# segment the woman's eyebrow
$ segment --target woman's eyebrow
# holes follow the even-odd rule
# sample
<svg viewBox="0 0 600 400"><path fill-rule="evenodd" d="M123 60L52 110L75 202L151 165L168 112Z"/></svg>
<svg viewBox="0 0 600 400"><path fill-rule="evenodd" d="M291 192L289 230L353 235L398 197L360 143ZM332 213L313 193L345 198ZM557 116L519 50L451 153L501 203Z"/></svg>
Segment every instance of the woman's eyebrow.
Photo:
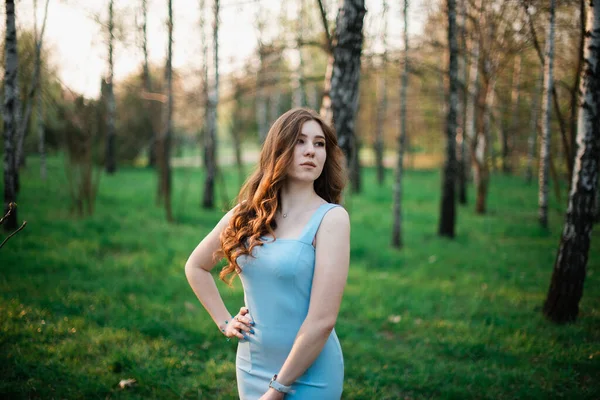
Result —
<svg viewBox="0 0 600 400"><path fill-rule="evenodd" d="M322 139L324 139L326 138L322 135L316 135L315 138L320 139L318 138ZM302 133L301 132L299 136L308 137L306 134Z"/></svg>

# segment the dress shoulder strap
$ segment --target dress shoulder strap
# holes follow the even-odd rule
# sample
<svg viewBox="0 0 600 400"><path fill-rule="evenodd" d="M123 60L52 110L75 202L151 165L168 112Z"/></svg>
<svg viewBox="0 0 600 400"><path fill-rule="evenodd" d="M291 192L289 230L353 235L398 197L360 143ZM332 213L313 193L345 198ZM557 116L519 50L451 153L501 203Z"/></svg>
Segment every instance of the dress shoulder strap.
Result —
<svg viewBox="0 0 600 400"><path fill-rule="evenodd" d="M314 239L322 220L327 212L332 209L336 207L340 207L340 205L331 203L327 203L320 206L314 213L306 226L303 231L300 237L300 241L312 245Z"/></svg>

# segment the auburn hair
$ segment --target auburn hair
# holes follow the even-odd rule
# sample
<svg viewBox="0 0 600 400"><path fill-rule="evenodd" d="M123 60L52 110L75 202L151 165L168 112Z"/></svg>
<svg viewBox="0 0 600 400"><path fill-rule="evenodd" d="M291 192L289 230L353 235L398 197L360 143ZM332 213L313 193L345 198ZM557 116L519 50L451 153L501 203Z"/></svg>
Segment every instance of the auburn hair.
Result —
<svg viewBox="0 0 600 400"><path fill-rule="evenodd" d="M260 159L256 169L243 185L237 198L238 205L234 210L228 225L220 235L221 251L228 263L220 272L220 279L229 284L242 271L236 260L243 255L251 255L254 247L264 245L261 237L268 234L273 236L276 228L275 216L280 204L279 194L287 175L287 171L293 160L294 150L304 122L315 121L320 125L325 137L326 160L321 174L314 183L315 192L329 203L340 203L342 192L346 182L343 153L338 145L337 137L333 128L315 111L303 108L294 108L281 115L273 124L267 135L260 154Z"/></svg>

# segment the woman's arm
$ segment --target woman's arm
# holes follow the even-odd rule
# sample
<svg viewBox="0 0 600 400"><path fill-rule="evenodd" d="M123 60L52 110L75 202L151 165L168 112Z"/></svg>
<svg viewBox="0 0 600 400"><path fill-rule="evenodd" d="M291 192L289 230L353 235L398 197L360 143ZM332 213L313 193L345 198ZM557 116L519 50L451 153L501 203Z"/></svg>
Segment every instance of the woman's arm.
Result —
<svg viewBox="0 0 600 400"><path fill-rule="evenodd" d="M234 322L234 329L226 329L231 327L230 322L232 318L223 301L218 291L215 281L210 272L219 259L217 252L220 250L220 234L226 228L233 213L233 209L224 216L214 228L197 246L193 251L187 261L185 267L186 276L191 287L198 298L208 312L219 329L228 336L232 334L242 339L244 335L236 329L242 329L245 331L250 331L250 318L238 316L239 324ZM248 313L241 311L241 315Z"/></svg>
<svg viewBox="0 0 600 400"><path fill-rule="evenodd" d="M291 351L277 375L277 381L284 385L289 386L307 370L312 364L321 352L335 325L349 269L350 226L349 217L345 209L337 207L328 212L323 219L316 237L316 249L315 268L308 314L297 335Z"/></svg>

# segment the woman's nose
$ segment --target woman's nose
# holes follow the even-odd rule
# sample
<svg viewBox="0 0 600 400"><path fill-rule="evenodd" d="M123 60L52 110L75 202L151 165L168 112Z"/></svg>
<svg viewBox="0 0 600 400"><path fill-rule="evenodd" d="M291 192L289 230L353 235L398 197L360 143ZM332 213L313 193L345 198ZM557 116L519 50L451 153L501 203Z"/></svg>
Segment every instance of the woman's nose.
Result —
<svg viewBox="0 0 600 400"><path fill-rule="evenodd" d="M314 154L315 150L314 144L313 144L309 142L306 146L305 149L305 154Z"/></svg>

